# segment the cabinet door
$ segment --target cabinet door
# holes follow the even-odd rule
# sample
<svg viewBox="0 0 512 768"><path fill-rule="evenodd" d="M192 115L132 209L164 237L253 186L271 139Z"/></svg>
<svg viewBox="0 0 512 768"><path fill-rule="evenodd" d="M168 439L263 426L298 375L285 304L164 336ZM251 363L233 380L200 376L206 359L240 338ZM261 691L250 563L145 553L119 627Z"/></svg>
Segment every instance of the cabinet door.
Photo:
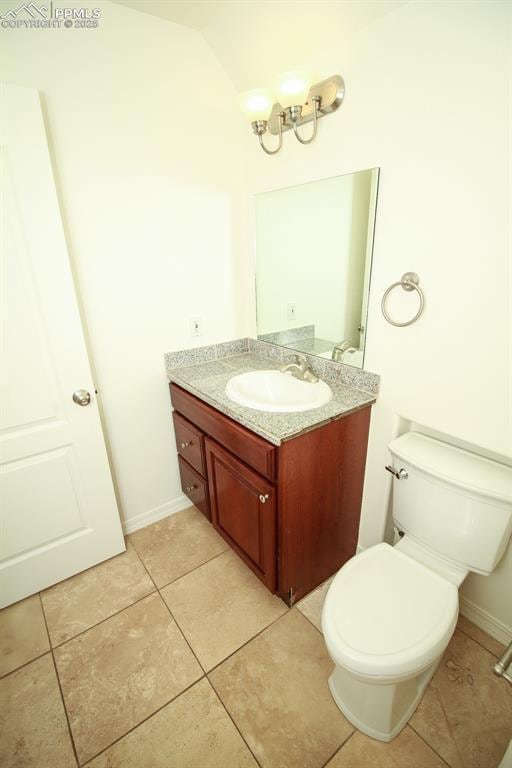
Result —
<svg viewBox="0 0 512 768"><path fill-rule="evenodd" d="M205 441L208 470L208 479L212 522L215 528L272 592L276 590L276 492L275 487L208 437Z"/></svg>

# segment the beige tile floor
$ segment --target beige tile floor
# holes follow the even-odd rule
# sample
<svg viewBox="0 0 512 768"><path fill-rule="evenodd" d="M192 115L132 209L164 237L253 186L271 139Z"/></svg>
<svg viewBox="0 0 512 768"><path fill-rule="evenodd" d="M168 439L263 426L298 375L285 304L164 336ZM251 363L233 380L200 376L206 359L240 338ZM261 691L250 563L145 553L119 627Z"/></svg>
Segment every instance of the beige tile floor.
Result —
<svg viewBox="0 0 512 768"><path fill-rule="evenodd" d="M492 666L504 647L462 617L438 671L410 723L391 744L381 744L355 731L332 702L326 682L332 666L324 646L319 620L326 587L321 588L290 610L267 591L193 507L129 536L127 552L0 612L0 768L91 766L95 768L258 768L496 768L512 734L512 688L492 674Z"/></svg>

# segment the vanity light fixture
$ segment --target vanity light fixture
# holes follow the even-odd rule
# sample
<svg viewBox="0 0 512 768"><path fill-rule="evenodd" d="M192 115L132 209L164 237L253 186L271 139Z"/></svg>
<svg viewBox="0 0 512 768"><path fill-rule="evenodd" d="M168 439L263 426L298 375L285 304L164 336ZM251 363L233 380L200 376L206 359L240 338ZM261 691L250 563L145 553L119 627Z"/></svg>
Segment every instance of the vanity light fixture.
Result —
<svg viewBox="0 0 512 768"><path fill-rule="evenodd" d="M281 149L283 132L293 129L297 140L303 144L309 144L316 136L318 119L336 110L343 102L345 91L343 77L335 75L321 82L311 85L311 78L303 72L286 72L277 79L274 91L270 89L255 89L241 95L240 104L250 121L254 132L258 137L262 149L268 154L273 155ZM267 132L278 136L278 143L273 150L264 145L263 135ZM301 137L298 127L313 120L313 133L307 138Z"/></svg>

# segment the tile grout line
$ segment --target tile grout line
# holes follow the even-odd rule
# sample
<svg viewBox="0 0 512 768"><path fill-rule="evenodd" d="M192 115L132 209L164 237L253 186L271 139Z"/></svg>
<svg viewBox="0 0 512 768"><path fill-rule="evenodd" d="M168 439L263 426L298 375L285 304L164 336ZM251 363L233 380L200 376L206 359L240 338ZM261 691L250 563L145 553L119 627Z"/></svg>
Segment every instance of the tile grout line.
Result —
<svg viewBox="0 0 512 768"><path fill-rule="evenodd" d="M312 626L319 632L323 639L323 633L313 621L306 614L302 612L300 608L298 608L298 604L293 606L293 607L297 607L297 609L305 619L307 619Z"/></svg>
<svg viewBox="0 0 512 768"><path fill-rule="evenodd" d="M47 632L49 637L50 647L50 651L61 647L75 639L81 636L131 607L139 603L148 597L156 593L160 594L160 590L163 589L179 580L182 576L178 577L173 581L158 589L146 566L136 551L137 556L150 579L154 587L152 591L133 601L111 614L93 624L89 627L58 643L53 645L47 627ZM207 563L225 553L227 550L222 551L224 552L218 554L184 574L183 577L197 570ZM5 677L20 668L36 659L32 659L19 667L1 677ZM37 658L48 652L46 651Z"/></svg>
<svg viewBox="0 0 512 768"><path fill-rule="evenodd" d="M179 631L186 643L189 649L196 660L200 668L203 673L202 677L206 676L206 671L193 650L178 622L176 620L170 608L162 595L160 590L168 586L167 583L164 587L158 588L152 577L141 556L137 551L137 556L146 572L153 583L155 584L156 590L160 598L168 612L171 618L175 623Z"/></svg>
<svg viewBox="0 0 512 768"><path fill-rule="evenodd" d="M456 751L457 755L463 764L462 757L460 754L457 743L454 737L448 714L446 710L441 696L439 691L436 687L432 686L432 689L438 701L444 716L446 723L447 728ZM444 653L443 658L444 660Z"/></svg>
<svg viewBox="0 0 512 768"><path fill-rule="evenodd" d="M207 673L206 678L224 710L231 721L236 730L239 734L243 742L246 746L250 754L253 756L256 763L260 768L262 768L262 763L258 759L252 750L233 717L229 711L226 705L222 699L214 684L210 679Z"/></svg>
<svg viewBox="0 0 512 768"><path fill-rule="evenodd" d="M138 559L142 566L144 570L150 579L154 586L156 591L158 591L158 588L146 565L138 551L134 543L130 538L131 534L126 537L130 542ZM159 522L161 521L156 521ZM150 526L145 526L148 527ZM144 529L139 529L142 530Z"/></svg>
<svg viewBox="0 0 512 768"><path fill-rule="evenodd" d="M209 558L203 562L186 571L163 585L158 586L152 576L147 567L142 555L138 551L135 543L131 537L139 531L135 531L132 533L126 535L144 569L155 586L155 590L161 590L187 575L193 572L207 563L223 554L231 548L227 545L225 549ZM144 530L155 524L160 523L170 517L175 515L168 515L167 518L162 518L162 520L155 523L151 523L137 530ZM192 504L188 507L175 514L187 511L192 508L199 512L198 508Z"/></svg>
<svg viewBox="0 0 512 768"><path fill-rule="evenodd" d="M222 699L219 693L210 679L209 674L234 655L268 628L282 617L287 615L291 609L285 608L287 610L245 643L207 672L195 653L178 621L174 615L171 609L158 589L159 595L167 608L172 619L176 624L186 643L200 667L204 672L203 676L208 682L239 735L257 764L261 768L261 763L253 752L234 719ZM200 568L225 553L229 548L227 549L183 575L183 577ZM162 589L170 585L165 585Z"/></svg>
<svg viewBox="0 0 512 768"><path fill-rule="evenodd" d="M202 672L201 676L176 695L167 701L160 707L146 717L116 739L99 752L87 759L84 763L80 763L72 737L71 739L78 767L85 766L107 750L167 706L203 679L207 678L202 666L192 650L187 640L177 622L175 622L187 645L196 659ZM75 636L55 647L61 647L72 640L88 632L95 627L118 615L129 608L150 596L158 594L164 605L171 614L171 618L174 618L147 568L145 564L132 542L131 542L138 559L143 567L154 587L153 591L125 607L114 614L104 619ZM39 595L49 642L53 660L56 672L69 730L71 736L71 729L56 666L56 665L41 597L40 593Z"/></svg>
<svg viewBox="0 0 512 768"><path fill-rule="evenodd" d="M50 638L50 647L51 651L61 648L77 638L82 636L97 627L137 604L141 602L152 595L156 594L158 591L157 587L150 592L125 606L115 612L93 624L89 627L83 630L63 641L53 646Z"/></svg>
<svg viewBox="0 0 512 768"><path fill-rule="evenodd" d="M205 673L207 676L216 670L240 651L281 619L288 615L294 609L287 607L286 611L282 614L271 621L268 625L264 627L255 634L227 656L215 665Z"/></svg>
<svg viewBox="0 0 512 768"><path fill-rule="evenodd" d="M189 575L203 566L224 554L228 551L232 551L228 544L225 550L221 552L214 555L198 565L194 566L194 567L161 586L159 587L155 585L157 590L161 590L175 583L184 577ZM144 567L146 568L145 564L143 563Z"/></svg>
<svg viewBox="0 0 512 768"><path fill-rule="evenodd" d="M30 659L17 667L2 675L0 675L0 680L3 680L7 678L11 675L23 669L34 662L42 658L47 654L51 653L51 644L48 649L42 653Z"/></svg>
<svg viewBox="0 0 512 768"><path fill-rule="evenodd" d="M172 620L173 620L190 651L197 662L200 668L203 673L202 677L206 676L206 671L203 666L193 649L185 634L182 629L180 625L173 614L169 606L159 591L158 592L159 596L168 612Z"/></svg>
<svg viewBox="0 0 512 768"><path fill-rule="evenodd" d="M294 609L286 607L286 611L261 630L251 638L206 673L206 677L230 719L246 745L258 765L261 768L262 765L252 750L223 700L220 693L216 688L214 683L210 678L210 674L216 670L250 643L281 619L288 615Z"/></svg>
<svg viewBox="0 0 512 768"><path fill-rule="evenodd" d="M172 581L158 588L134 544L130 541L134 551L154 587L152 591L66 640L53 646L42 599L40 592L38 595L49 645L48 650L5 675L5 677L50 653L52 659L68 729L70 740L77 766L85 765L107 750L171 703L201 680L206 679L211 686L249 751L256 761L260 765L232 718L211 682L208 678L206 672L191 646L186 636L163 597L160 591L171 584L205 565L228 551L229 547L176 578ZM85 763L80 763L74 741L68 713L55 659L54 651L109 620L149 597L157 593L177 627L191 653L197 662L202 673L200 677L149 715L120 736L95 755L91 756ZM270 626L289 612L288 610L247 641L245 645ZM242 646L216 665L217 667L244 646Z"/></svg>
<svg viewBox="0 0 512 768"><path fill-rule="evenodd" d="M78 762L79 768L82 768L104 753L131 733L138 729L138 728L175 701L192 688L203 679L207 679L204 673L201 677L194 681L180 692L160 706L153 712L119 736L113 741L101 750L90 757L83 763Z"/></svg>
<svg viewBox="0 0 512 768"><path fill-rule="evenodd" d="M478 640L477 640L469 634L457 624L454 630L459 630L464 636L471 640L478 645L484 650L495 658L499 660L500 656L491 651ZM504 650L506 649L506 646L503 646ZM500 642L497 639L496 642ZM485 630L481 630L482 632ZM488 635L491 637L493 636Z"/></svg>
<svg viewBox="0 0 512 768"><path fill-rule="evenodd" d="M74 744L72 739L73 748L79 768L86 765L103 753L151 718L195 685L201 680L206 678L206 675L201 664L190 647L186 638L183 634L179 626L176 621L179 631L183 636L186 642L198 663L202 674L188 686L166 702L160 707L146 717L105 747L104 749L87 759L84 763L80 763ZM73 637L56 647L61 647L68 642L98 626L150 596L158 594L165 607L169 610L167 605L141 557L133 546L136 555L155 588L153 591L127 606L119 611ZM58 675L56 670L58 680L69 730L71 735L71 730ZM45 617L44 617L48 635L49 642L51 643ZM51 648L55 669L56 665L53 653L53 649ZM40 597L42 607L41 595Z"/></svg>
<svg viewBox="0 0 512 768"><path fill-rule="evenodd" d="M331 760L333 760L336 755L343 749L351 738L358 732L356 728L350 723L349 724L353 729L349 735L343 740L341 744L328 758L319 768L326 768Z"/></svg>
<svg viewBox="0 0 512 768"><path fill-rule="evenodd" d="M205 678L211 686L215 693L215 694L220 701L223 707L226 711L230 719L239 733L243 741L246 745L249 751L253 756L259 766L261 765L252 752L252 751L239 730L237 726L216 690L210 680L202 665L191 646L187 638L178 622L174 616L170 608L161 594L159 589L157 587L156 590L149 594L153 595L157 593L168 611L171 618L175 623L179 631L193 656L196 660L202 673L200 677L193 682L182 691L153 712L115 740L102 750L88 759L83 765L87 765L88 763L102 754L115 744L123 739L130 733L134 731L145 722L152 718L157 713L177 699L187 691L191 689L195 685ZM152 582L154 582L141 557L137 551L137 555ZM210 559L210 560L214 559L225 552L222 552ZM191 570L196 570L206 563L202 564ZM124 610L132 606L127 606ZM78 761L79 767L81 765ZM284 614L285 616L288 611ZM90 630L85 630L86 632ZM187 573L193 572L191 571ZM283 617L281 616L277 618Z"/></svg>
<svg viewBox="0 0 512 768"><path fill-rule="evenodd" d="M451 764L446 761L443 757L416 729L412 724L412 716L406 725L410 727L411 729L418 737L448 768L452 768ZM460 757L458 750L454 742L455 747L457 752L457 756ZM451 737L451 731L450 734Z"/></svg>
<svg viewBox="0 0 512 768"><path fill-rule="evenodd" d="M77 752L71 727L69 716L66 705L61 683L55 658L51 642L49 630L43 603L40 591L38 594L42 613L48 638L48 641L50 645L50 651L54 669L59 690L67 725L70 740L77 766L80 766Z"/></svg>

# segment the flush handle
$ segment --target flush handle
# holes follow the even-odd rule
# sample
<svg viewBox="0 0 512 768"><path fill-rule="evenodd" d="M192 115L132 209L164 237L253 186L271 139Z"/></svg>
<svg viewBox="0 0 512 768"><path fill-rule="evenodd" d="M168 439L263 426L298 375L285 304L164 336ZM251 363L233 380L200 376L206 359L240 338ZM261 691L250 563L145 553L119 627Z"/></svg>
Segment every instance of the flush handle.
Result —
<svg viewBox="0 0 512 768"><path fill-rule="evenodd" d="M395 478L399 480L404 479L408 479L408 473L405 468L400 468L402 469L397 470L391 465L386 465L385 468L387 471L394 475Z"/></svg>

